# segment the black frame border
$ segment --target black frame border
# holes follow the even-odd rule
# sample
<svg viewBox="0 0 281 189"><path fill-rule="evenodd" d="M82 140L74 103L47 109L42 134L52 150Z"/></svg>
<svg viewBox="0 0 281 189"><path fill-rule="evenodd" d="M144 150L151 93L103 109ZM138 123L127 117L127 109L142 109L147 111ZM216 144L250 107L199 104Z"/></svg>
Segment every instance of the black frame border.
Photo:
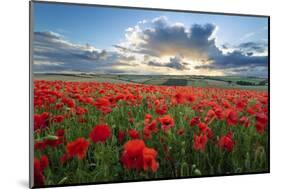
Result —
<svg viewBox="0 0 281 189"><path fill-rule="evenodd" d="M83 3L63 2L52 1L30 0L29 3L29 188L48 188L57 187L80 186L90 185L107 184L112 184L129 183L140 182L174 180L184 179L199 178L204 178L221 177L230 176L249 175L266 174L270 173L270 110L270 15L243 14L237 13L213 12L188 10L170 9L159 8L143 7L123 6ZM155 179L139 180L123 180L117 181L97 182L66 184L61 185L57 184L53 185L35 186L33 184L33 156L34 152L33 133L33 86L33 75L32 71L33 59L33 48L32 44L33 36L33 21L34 17L33 12L33 3L39 3L63 5L69 5L91 7L116 8L123 9L148 10L158 11L177 12L185 13L206 14L216 15L233 16L256 17L259 18L267 18L268 22L268 57L267 61L268 65L268 124L268 151L267 155L268 165L268 170L257 172L232 173L230 174L206 175L175 178L171 177Z"/></svg>

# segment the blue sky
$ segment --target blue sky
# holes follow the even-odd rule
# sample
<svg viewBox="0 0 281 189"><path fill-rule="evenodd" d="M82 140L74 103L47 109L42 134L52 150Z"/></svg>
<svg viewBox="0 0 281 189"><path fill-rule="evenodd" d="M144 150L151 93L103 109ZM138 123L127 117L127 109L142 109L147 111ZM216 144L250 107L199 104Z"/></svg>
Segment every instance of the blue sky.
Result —
<svg viewBox="0 0 281 189"><path fill-rule="evenodd" d="M111 72L112 69L117 68L112 73L125 73L154 74L153 70L157 67L164 72L168 71L173 74L212 75L223 75L236 74L235 70L241 74L241 70L245 70L245 75L254 75L261 72L267 76L267 18L257 17L234 16L177 12L101 7L43 3L35 3L34 10L34 18L35 48L34 53L35 71L60 71L83 71L90 70L94 72ZM67 54L74 55L78 59L74 62L69 63ZM144 70L140 73L133 67L140 67ZM52 48L56 50L59 54L54 54ZM62 45L68 45L63 48L57 48ZM190 36L196 32L194 39ZM249 74L249 66L253 71ZM44 48L47 44L49 48ZM81 63L77 57L81 58ZM235 61L240 62L236 65ZM183 37L182 41L179 36Z"/></svg>

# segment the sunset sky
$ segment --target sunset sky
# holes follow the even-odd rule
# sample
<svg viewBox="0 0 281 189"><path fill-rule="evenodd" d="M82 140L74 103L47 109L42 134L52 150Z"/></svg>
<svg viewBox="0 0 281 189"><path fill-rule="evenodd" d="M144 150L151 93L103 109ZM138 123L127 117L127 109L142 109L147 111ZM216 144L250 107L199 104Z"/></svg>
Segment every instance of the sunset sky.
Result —
<svg viewBox="0 0 281 189"><path fill-rule="evenodd" d="M39 3L35 2L34 8L33 67L34 72L86 72L104 74L143 74L188 75L231 75L254 76L268 76L268 19L264 17L252 17L176 12L100 7L59 4Z"/></svg>

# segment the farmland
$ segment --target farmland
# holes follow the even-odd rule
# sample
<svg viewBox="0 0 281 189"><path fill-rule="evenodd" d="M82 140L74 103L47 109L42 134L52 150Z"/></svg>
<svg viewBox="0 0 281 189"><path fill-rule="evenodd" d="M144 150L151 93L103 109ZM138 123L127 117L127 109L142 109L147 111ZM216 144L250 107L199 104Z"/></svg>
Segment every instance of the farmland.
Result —
<svg viewBox="0 0 281 189"><path fill-rule="evenodd" d="M34 77L35 80L48 80L52 81L56 80L73 81L91 81L98 82L121 83L133 83L150 85L179 86L187 86L208 87L231 88L245 89L264 90L268 89L268 78L249 77L229 76L193 76L159 75L116 75L94 74L35 74ZM238 81L249 82L244 85L237 84ZM249 83L250 85L246 85Z"/></svg>
<svg viewBox="0 0 281 189"><path fill-rule="evenodd" d="M120 181L145 180L164 178L174 178L261 172L268 172L268 94L266 90L267 86L239 86L233 83L236 78L233 77L231 82L225 82L231 78L216 78L192 76L177 76L85 75L34 75L34 82L34 178L36 186ZM243 87L260 90L244 90ZM261 79L253 78L258 84Z"/></svg>

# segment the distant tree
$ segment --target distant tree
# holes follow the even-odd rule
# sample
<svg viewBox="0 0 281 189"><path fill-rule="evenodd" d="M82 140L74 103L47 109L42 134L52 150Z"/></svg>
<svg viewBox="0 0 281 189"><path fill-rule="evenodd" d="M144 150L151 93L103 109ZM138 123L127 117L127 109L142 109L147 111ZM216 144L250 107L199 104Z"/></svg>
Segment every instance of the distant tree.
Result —
<svg viewBox="0 0 281 189"><path fill-rule="evenodd" d="M255 83L247 81L237 81L236 84L240 85L244 85L251 86L255 85Z"/></svg>
<svg viewBox="0 0 281 189"><path fill-rule="evenodd" d="M257 84L260 85L266 85L268 82L268 80L264 80L262 81L261 81Z"/></svg>

